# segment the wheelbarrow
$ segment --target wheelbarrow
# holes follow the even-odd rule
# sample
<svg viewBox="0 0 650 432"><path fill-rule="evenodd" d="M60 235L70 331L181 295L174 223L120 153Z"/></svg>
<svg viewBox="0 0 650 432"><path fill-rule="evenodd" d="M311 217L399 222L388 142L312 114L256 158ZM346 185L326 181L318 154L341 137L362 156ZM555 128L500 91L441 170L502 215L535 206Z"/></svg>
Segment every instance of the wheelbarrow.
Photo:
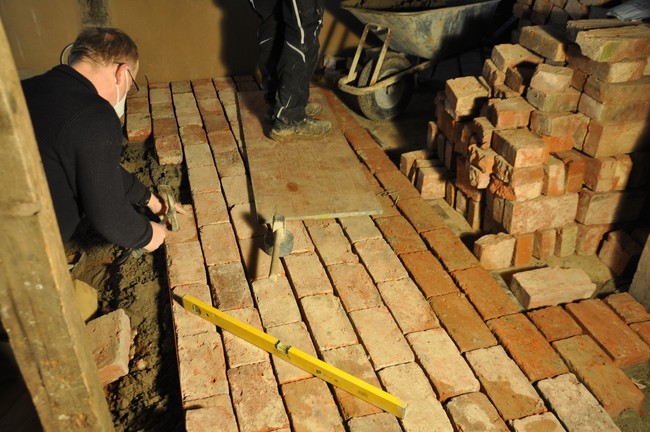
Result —
<svg viewBox="0 0 650 432"><path fill-rule="evenodd" d="M338 86L342 91L356 96L362 113L371 120L384 120L392 118L401 113L409 102L414 85L413 75L434 65L437 61L466 49L482 37L490 22L500 0L477 1L473 0L430 1L348 0L341 3L341 7L350 12L365 25L348 74L339 80ZM359 73L359 63L370 30L383 41L379 54L368 60ZM419 62L413 66L407 56L414 56Z"/></svg>

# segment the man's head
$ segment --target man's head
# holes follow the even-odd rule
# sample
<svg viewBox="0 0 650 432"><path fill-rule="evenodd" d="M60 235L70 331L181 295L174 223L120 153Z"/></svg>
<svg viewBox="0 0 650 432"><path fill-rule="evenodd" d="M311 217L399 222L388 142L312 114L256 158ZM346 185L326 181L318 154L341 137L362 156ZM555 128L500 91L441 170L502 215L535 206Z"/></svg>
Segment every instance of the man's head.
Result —
<svg viewBox="0 0 650 432"><path fill-rule="evenodd" d="M134 80L137 74L139 66L138 50L136 44L126 33L114 28L101 28L96 27L85 29L80 33L70 49L68 63L92 82L101 96L114 106L121 104L123 109L124 98L129 89L134 85Z"/></svg>

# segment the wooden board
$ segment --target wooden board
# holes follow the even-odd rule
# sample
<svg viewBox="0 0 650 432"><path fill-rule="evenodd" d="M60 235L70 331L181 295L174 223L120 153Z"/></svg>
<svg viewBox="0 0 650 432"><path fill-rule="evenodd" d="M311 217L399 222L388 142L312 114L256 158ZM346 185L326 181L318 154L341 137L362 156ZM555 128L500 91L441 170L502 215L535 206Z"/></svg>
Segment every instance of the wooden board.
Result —
<svg viewBox="0 0 650 432"><path fill-rule="evenodd" d="M280 142L272 140L267 137L272 125L270 121L264 121L266 110L262 92L246 92L237 94L244 138L244 149L248 162L257 214L261 223L271 223L274 215L283 216L288 220L296 220L378 214L382 212L380 205L360 166L358 160L341 131L334 129L320 138L294 138ZM330 120L334 125L334 115L329 107L323 94L317 89L312 89L312 100L324 106L319 118Z"/></svg>

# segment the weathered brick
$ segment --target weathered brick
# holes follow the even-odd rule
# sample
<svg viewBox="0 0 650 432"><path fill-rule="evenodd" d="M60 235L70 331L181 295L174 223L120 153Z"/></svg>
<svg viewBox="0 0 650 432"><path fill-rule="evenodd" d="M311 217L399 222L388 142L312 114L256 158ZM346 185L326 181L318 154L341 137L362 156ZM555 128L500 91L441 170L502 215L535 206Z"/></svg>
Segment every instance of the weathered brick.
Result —
<svg viewBox="0 0 650 432"><path fill-rule="evenodd" d="M368 148L375 149L379 146L367 130L367 129L360 127L346 129L344 134L351 147L355 150L365 149Z"/></svg>
<svg viewBox="0 0 650 432"><path fill-rule="evenodd" d="M401 432L402 429L398 422L396 417L388 413L383 412L376 414L368 415L361 417L353 417L348 421L347 425L350 432Z"/></svg>
<svg viewBox="0 0 650 432"><path fill-rule="evenodd" d="M512 67L524 62L536 64L543 62L543 58L533 53L519 44L502 44L494 46L491 54L491 58L498 70L505 72L508 67Z"/></svg>
<svg viewBox="0 0 650 432"><path fill-rule="evenodd" d="M269 362L261 362L228 370L228 379L233 397L233 403L241 432L253 432L263 430L273 430L283 428L289 428L290 423L281 398L278 391L272 368Z"/></svg>
<svg viewBox="0 0 650 432"><path fill-rule="evenodd" d="M620 83L607 83L594 77L589 77L586 81L583 92L598 102L606 104L619 104L623 101L630 102L636 101L641 102L643 101L648 102L650 99L650 77L644 77L640 80Z"/></svg>
<svg viewBox="0 0 650 432"><path fill-rule="evenodd" d="M212 192L217 192L221 190L221 187L216 169L213 165L208 166L201 166L188 168L188 176L191 190L193 195L198 194Z"/></svg>
<svg viewBox="0 0 650 432"><path fill-rule="evenodd" d="M393 165L393 169L380 171L374 174L386 191L387 190L397 191L398 192L390 196L394 199L405 199L419 197L419 193L415 187Z"/></svg>
<svg viewBox="0 0 650 432"><path fill-rule="evenodd" d="M585 225L578 222L578 231L576 243L576 254L581 255L595 255L605 234L612 229L612 225L608 224L592 225Z"/></svg>
<svg viewBox="0 0 650 432"><path fill-rule="evenodd" d="M509 267L512 261L515 245L515 238L505 233L498 234L491 234L485 235L476 240L474 244L474 254L479 260L482 267L488 270Z"/></svg>
<svg viewBox="0 0 650 432"><path fill-rule="evenodd" d="M540 134L552 137L567 137L567 141L570 141L575 147L582 146L586 135L590 119L583 114L579 113L557 112L534 111L531 115L530 128L531 130ZM550 152L561 151L560 149L552 149Z"/></svg>
<svg viewBox="0 0 650 432"><path fill-rule="evenodd" d="M545 259L553 255L555 250L556 232L554 228L538 230L535 233L535 237L533 251L533 257L540 259Z"/></svg>
<svg viewBox="0 0 650 432"><path fill-rule="evenodd" d="M516 168L521 167L530 167L544 163L548 157L548 150L546 145L539 136L524 129L508 130L496 131L494 135L492 145L494 150L506 159L509 164Z"/></svg>
<svg viewBox="0 0 650 432"><path fill-rule="evenodd" d="M176 121L172 103L171 102L165 103L151 104L150 108L153 126L154 137L169 134L169 128L165 133L161 134L161 129L167 129L167 127L171 127L174 135L178 135L178 127ZM169 119L163 122L159 122L163 119ZM158 127L158 132L155 131Z"/></svg>
<svg viewBox="0 0 650 432"><path fill-rule="evenodd" d="M513 68L508 68L506 71L506 76L505 85L515 91L519 95L521 95L529 84L532 76L535 70L535 65L525 64L525 63L517 66Z"/></svg>
<svg viewBox="0 0 650 432"><path fill-rule="evenodd" d="M266 227L262 224L259 223L255 209L254 204L250 203L234 205L230 212L230 216L236 237L242 239L264 235L267 231ZM226 207L225 202L222 197L219 204L225 209ZM289 229L290 232L294 232Z"/></svg>
<svg viewBox="0 0 650 432"><path fill-rule="evenodd" d="M215 131L211 132L208 132L207 136L209 141L209 144L214 154L225 152L229 152L238 149L237 143L234 138L231 131Z"/></svg>
<svg viewBox="0 0 650 432"><path fill-rule="evenodd" d="M578 233L578 226L575 222L556 229L556 235L554 256L564 257L573 255L576 249Z"/></svg>
<svg viewBox="0 0 650 432"><path fill-rule="evenodd" d="M423 149L419 150L416 150L405 152L400 155L400 163L399 165L400 171L404 175L410 180L413 181L415 177L415 162L419 160L428 159L432 157L432 155L430 151Z"/></svg>
<svg viewBox="0 0 650 432"><path fill-rule="evenodd" d="M462 431L466 431L477 430L495 432L508 432L509 430L497 411L488 398L483 393L473 392L456 397L447 403L446 408L457 430Z"/></svg>
<svg viewBox="0 0 650 432"><path fill-rule="evenodd" d="M650 313L646 310L645 306L640 303L627 292L613 294L608 296L604 300L625 323L628 324L636 323L650 320Z"/></svg>
<svg viewBox="0 0 650 432"><path fill-rule="evenodd" d="M240 176L234 176L226 177L221 180L223 193L227 204L229 208L239 204L245 204L253 201L252 185L246 176L242 175Z"/></svg>
<svg viewBox="0 0 650 432"><path fill-rule="evenodd" d="M410 275L427 299L432 296L441 295L458 292L457 288L449 275L432 253L428 251L400 255L400 258L403 262Z"/></svg>
<svg viewBox="0 0 650 432"><path fill-rule="evenodd" d="M293 234L294 238L294 242L292 252L292 254L298 254L308 252L314 252L315 250L314 246L304 225L302 221L298 220L292 220L286 222L286 226L287 230Z"/></svg>
<svg viewBox="0 0 650 432"><path fill-rule="evenodd" d="M513 259L513 265L516 266L527 264L532 260L532 257L534 245L534 233L522 233L524 234L514 235L516 241Z"/></svg>
<svg viewBox="0 0 650 432"><path fill-rule="evenodd" d="M478 261L457 236L448 228L431 230L421 234L425 241L444 265L448 271L459 270L474 267L479 265Z"/></svg>
<svg viewBox="0 0 650 432"><path fill-rule="evenodd" d="M246 365L269 361L269 354L265 351L248 342L232 333L225 331L222 334L226 357L228 362L228 368L232 370L241 366ZM227 312L229 316L253 327L261 331L265 330L262 326L259 314L257 310L251 307L234 309Z"/></svg>
<svg viewBox="0 0 650 432"><path fill-rule="evenodd" d="M553 345L569 365L571 369L598 400L606 411L614 418L618 417L624 410L631 408L639 412L644 398L643 392L609 359L604 351L587 334L553 342Z"/></svg>
<svg viewBox="0 0 650 432"><path fill-rule="evenodd" d="M534 88L539 91L549 93L565 91L569 89L573 74L572 68L558 66L554 66L547 64L539 64L536 69L530 81L530 87Z"/></svg>
<svg viewBox="0 0 650 432"><path fill-rule="evenodd" d="M568 151L555 152L555 156L562 161L565 166L566 192L571 193L580 192L582 189L586 167L587 160L588 158L580 152L576 150L568 150Z"/></svg>
<svg viewBox="0 0 650 432"><path fill-rule="evenodd" d="M412 362L387 368L379 372L380 378L388 392L395 395L408 403L408 409L401 421L404 429L409 431L424 430L435 432L452 432L453 428L441 404L437 400L434 392L426 377L417 364Z"/></svg>
<svg viewBox="0 0 650 432"><path fill-rule="evenodd" d="M317 354L305 324L301 321L273 327L267 329L267 333L280 340L283 344L297 348L317 358ZM276 374L279 385L309 378L313 375L276 356L271 356Z"/></svg>
<svg viewBox="0 0 650 432"><path fill-rule="evenodd" d="M396 170L396 167L383 150L377 146L377 147L357 149L357 153L362 162L364 162L372 174L375 174L382 171L389 171Z"/></svg>
<svg viewBox="0 0 650 432"><path fill-rule="evenodd" d="M372 277L375 283L391 280L398 280L407 277L407 273L398 258L388 244L382 239L366 240L358 242L353 245L355 251L360 257L363 263Z"/></svg>
<svg viewBox="0 0 650 432"><path fill-rule="evenodd" d="M482 75L490 86L493 87L500 84L504 84L505 80L505 69L501 71L491 59L486 59L483 65L482 71Z"/></svg>
<svg viewBox="0 0 650 432"><path fill-rule="evenodd" d="M178 231L173 231L169 230L165 238L165 243L170 244L198 240L198 236L197 227L194 218L194 212L191 205L181 205L186 214L183 214L177 211L176 216L179 227Z"/></svg>
<svg viewBox="0 0 650 432"><path fill-rule="evenodd" d="M215 162L220 178L235 176L245 175L246 171L244 163L238 150L231 150L233 151L215 153Z"/></svg>
<svg viewBox="0 0 650 432"><path fill-rule="evenodd" d="M650 348L609 308L601 301L597 299L591 299L576 303L567 305L566 309L579 323L598 343L617 366L624 367L648 361L650 357Z"/></svg>
<svg viewBox="0 0 650 432"><path fill-rule="evenodd" d="M130 350L133 343L130 320L123 308L116 310L92 320L86 325L85 330L89 343L89 348L93 358L101 384L105 386L128 374L129 370Z"/></svg>
<svg viewBox="0 0 650 432"><path fill-rule="evenodd" d="M636 221L642 209L646 196L646 191L639 190L614 191L601 193L591 191L587 189L583 189L580 194L580 199L575 219L579 222L586 225L594 225Z"/></svg>
<svg viewBox="0 0 650 432"><path fill-rule="evenodd" d="M504 420L511 420L545 412L546 410L543 402L525 376L517 366L507 355L501 346L481 349L466 353L467 360L479 379L486 392L495 405Z"/></svg>
<svg viewBox="0 0 650 432"><path fill-rule="evenodd" d="M381 297L367 272L361 264L341 264L339 265L328 266L327 270L330 276L338 294L347 312L379 306L382 304Z"/></svg>
<svg viewBox="0 0 650 432"><path fill-rule="evenodd" d="M252 283L252 287L258 309L265 327L271 327L296 322L301 320L301 315L288 280L286 277L280 277L274 281L270 278L257 280Z"/></svg>
<svg viewBox="0 0 650 432"><path fill-rule="evenodd" d="M172 302L172 319L174 324L174 328L177 339L183 337L216 330L215 325L193 313L186 310L177 302ZM210 288L204 284L189 284L176 287L173 291L174 296L179 296L190 295L204 302L209 305L212 305L212 301Z"/></svg>
<svg viewBox="0 0 650 432"><path fill-rule="evenodd" d="M488 321L488 326L496 335L500 342L531 382L535 382L539 380L556 376L568 372L568 370L560 357L536 328L523 314L513 314Z"/></svg>
<svg viewBox="0 0 650 432"><path fill-rule="evenodd" d="M642 78L645 65L647 60L643 58L638 58L625 61L613 62L596 62L583 55L578 47L574 45L569 45L567 52L567 59L569 64L572 68L577 69L602 81L611 83L618 82L634 81Z"/></svg>
<svg viewBox="0 0 650 432"><path fill-rule="evenodd" d="M489 99L487 106L486 116L495 127L497 129L502 129L524 127L528 126L531 113L535 108L520 96L504 99Z"/></svg>
<svg viewBox="0 0 650 432"><path fill-rule="evenodd" d="M608 233L598 252L598 257L615 275L619 276L625 273L629 266L631 261L636 257L640 256L642 251L642 246L635 242L633 238L629 234L622 230L619 230Z"/></svg>
<svg viewBox="0 0 650 432"><path fill-rule="evenodd" d="M154 138L154 144L157 160L159 165L173 165L180 164L183 160L183 156L181 144L179 137L176 135L168 135Z"/></svg>
<svg viewBox="0 0 650 432"><path fill-rule="evenodd" d="M387 308L383 307L378 307L350 312L349 315L369 355L375 370L380 370L386 367L413 361L415 357L404 336L395 322Z"/></svg>
<svg viewBox="0 0 650 432"><path fill-rule="evenodd" d="M479 81L475 76L466 76L445 81L445 90L446 102L451 110L455 118L475 115L479 110L481 105L489 96L488 91Z"/></svg>
<svg viewBox="0 0 650 432"><path fill-rule="evenodd" d="M415 353L416 359L430 379L438 396L439 400L444 401L459 395L480 390L480 384L445 330L441 329L434 329L425 331L412 333L406 336Z"/></svg>
<svg viewBox="0 0 650 432"><path fill-rule="evenodd" d="M650 345L650 321L645 321L643 322L630 324L630 328L636 332L639 336L646 344Z"/></svg>
<svg viewBox="0 0 650 432"><path fill-rule="evenodd" d="M510 286L512 292L526 309L532 309L543 306L555 305L589 297L594 293L596 286L582 269L574 268L545 267L540 269L522 271L514 274Z"/></svg>
<svg viewBox="0 0 650 432"><path fill-rule="evenodd" d="M311 295L332 293L333 290L324 268L316 254L312 252L298 254L293 254L283 257L289 278L298 298L300 298Z"/></svg>
<svg viewBox="0 0 650 432"><path fill-rule="evenodd" d="M358 343L357 337L345 311L342 306L339 298L329 294L321 294L302 298L301 303L304 314L316 344L317 347L320 351Z"/></svg>
<svg viewBox="0 0 650 432"><path fill-rule="evenodd" d="M229 390L226 374L226 366L223 346L220 335L215 331L177 338L178 369L182 402L184 407L191 406L197 400L217 395L228 394Z"/></svg>
<svg viewBox="0 0 650 432"><path fill-rule="evenodd" d="M442 296L431 297L428 301L444 327L455 342L461 352L465 352L477 349L497 345L496 340L470 303L463 294L450 294Z"/></svg>
<svg viewBox="0 0 650 432"><path fill-rule="evenodd" d="M543 170L544 174L542 184L542 189L541 193L544 195L551 196L562 195L565 191L566 178L565 165L557 158L553 156L549 156L548 160L543 165Z"/></svg>
<svg viewBox="0 0 650 432"><path fill-rule="evenodd" d="M508 296L504 290L488 272L482 267L475 267L467 269L452 272L452 276L458 285L469 298L483 319L486 320L518 312L518 308Z"/></svg>
<svg viewBox="0 0 650 432"><path fill-rule="evenodd" d="M210 192L206 193L199 193L192 195L197 222L199 228L206 225L223 223L229 221L228 211L223 196L221 192Z"/></svg>
<svg viewBox="0 0 650 432"><path fill-rule="evenodd" d="M382 237L381 233L376 226L373 220L368 216L358 216L352 217L340 218L339 221L351 243L353 244L359 241L371 239L378 239Z"/></svg>
<svg viewBox="0 0 650 432"><path fill-rule="evenodd" d="M421 292L415 284L409 278L406 278L395 281L388 281L377 284L377 288L394 318L404 334L436 328L440 326L437 318Z"/></svg>
<svg viewBox="0 0 650 432"><path fill-rule="evenodd" d="M291 424L292 430L305 432L320 431L345 431L344 427L335 402L328 387L327 383L318 378L310 378L308 379L286 384L281 386L282 395L286 405L288 413L292 420ZM309 394L309 398L304 396Z"/></svg>
<svg viewBox="0 0 650 432"><path fill-rule="evenodd" d="M512 422L514 432L565 432L564 428L557 418L553 413L548 412L531 416L521 419L517 419Z"/></svg>
<svg viewBox="0 0 650 432"><path fill-rule="evenodd" d="M470 145L468 152L468 159L469 163L477 167L483 172L488 173L492 173L497 154L491 149L483 149L476 145Z"/></svg>
<svg viewBox="0 0 650 432"><path fill-rule="evenodd" d="M197 408L195 403L191 409L185 410L185 430L188 432L208 432L214 429L225 432L238 432L237 422L234 414L230 395L219 395L208 399L209 402Z"/></svg>
<svg viewBox="0 0 650 432"><path fill-rule="evenodd" d="M504 201L503 225L508 232L514 235L533 232L539 229L543 229L560 227L572 222L575 218L578 205L578 194L566 194L555 196L540 196L532 200L521 202Z"/></svg>
<svg viewBox="0 0 650 432"><path fill-rule="evenodd" d="M447 225L442 218L429 203L419 198L412 199L397 200L397 206L399 209L414 227L419 234L433 229L445 227Z"/></svg>
<svg viewBox="0 0 650 432"><path fill-rule="evenodd" d="M165 245L166 254L167 272L169 283L169 287L173 288L180 285L196 283L206 283L205 267L200 243L196 241L173 244Z"/></svg>
<svg viewBox="0 0 650 432"><path fill-rule="evenodd" d="M446 168L442 166L433 166L431 167L427 167L417 168L415 178L415 182L416 188L423 199L427 199L440 198L444 197L446 180L448 176L448 173Z"/></svg>
<svg viewBox="0 0 650 432"><path fill-rule="evenodd" d="M526 93L526 100L533 106L539 110L543 111L560 112L574 112L579 105L579 101L581 97L581 92L570 87L560 92L551 92L538 90L533 87L529 87Z"/></svg>
<svg viewBox="0 0 650 432"><path fill-rule="evenodd" d="M390 245L397 255L413 252L428 250L426 246L416 231L408 221L402 216L391 217L378 219L376 223L379 229L383 234L384 238Z"/></svg>
<svg viewBox="0 0 650 432"><path fill-rule="evenodd" d="M214 163L211 150L208 144L202 144L196 145L184 146L183 151L184 152L185 164L188 168L192 167L205 166L213 165Z"/></svg>
<svg viewBox="0 0 650 432"><path fill-rule="evenodd" d="M172 101L171 91L168 83L160 83L163 84L159 87L152 87L152 84L149 85L149 97L151 105L161 103L168 103Z"/></svg>
<svg viewBox="0 0 650 432"><path fill-rule="evenodd" d="M340 225L333 219L314 222L310 222L307 227L312 240L319 254L325 265L331 265L343 263L353 263L358 262L358 258L352 252L350 243L344 235Z"/></svg>
<svg viewBox="0 0 650 432"><path fill-rule="evenodd" d="M355 344L348 346L327 350L322 353L324 361L333 366L345 371L350 374L376 387L381 388L380 382L375 373L364 349L362 345ZM339 404L344 419L350 419L382 412L381 409L337 387L334 387L335 396Z"/></svg>
<svg viewBox="0 0 650 432"><path fill-rule="evenodd" d="M248 280L253 281L258 279L267 278L269 274L271 262L271 257L264 252L264 241L262 237L255 237L247 239L241 239L239 242L241 253Z"/></svg>
<svg viewBox="0 0 650 432"><path fill-rule="evenodd" d="M575 41L578 45L582 54L592 60L599 62L618 62L643 57L648 57L650 54L650 29L643 25L628 26L613 28L602 28L578 32Z"/></svg>
<svg viewBox="0 0 650 432"><path fill-rule="evenodd" d="M206 225L200 228L200 233L201 243L205 260L206 266L231 262L240 261L239 250L232 227L228 222L220 224Z"/></svg>
<svg viewBox="0 0 650 432"><path fill-rule="evenodd" d="M595 120L591 120L583 147L584 152L593 157L602 157L647 150L649 146L649 141L644 136L647 121L618 122L600 122Z"/></svg>
<svg viewBox="0 0 650 432"><path fill-rule="evenodd" d="M246 307L253 307L253 301L248 283L241 262L236 262L224 263L208 267L209 280L214 300L215 306L224 311Z"/></svg>
<svg viewBox="0 0 650 432"><path fill-rule="evenodd" d="M209 144L204 130L202 125L186 125L179 127L179 132L181 140L183 146L200 145Z"/></svg>
<svg viewBox="0 0 650 432"><path fill-rule="evenodd" d="M524 47L544 57L553 61L562 62L566 60L566 52L565 48L567 41L561 29L557 27L548 25L550 26L528 26L522 28L519 39L519 43Z"/></svg>
<svg viewBox="0 0 650 432"><path fill-rule="evenodd" d="M152 134L152 121L148 110L143 113L132 112L129 108L126 118L126 131L128 142L139 141L144 141Z"/></svg>
<svg viewBox="0 0 650 432"><path fill-rule="evenodd" d="M573 374L567 374L544 380L537 383L537 387L549 404L552 409L568 430L577 430L609 432L618 429L610 417L598 402L578 380Z"/></svg>

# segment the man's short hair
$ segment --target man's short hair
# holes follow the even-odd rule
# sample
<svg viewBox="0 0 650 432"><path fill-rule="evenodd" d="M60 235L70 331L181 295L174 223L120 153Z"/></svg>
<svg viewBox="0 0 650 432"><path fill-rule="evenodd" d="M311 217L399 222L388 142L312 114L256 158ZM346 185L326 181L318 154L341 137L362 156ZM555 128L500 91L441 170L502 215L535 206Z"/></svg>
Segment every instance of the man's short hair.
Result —
<svg viewBox="0 0 650 432"><path fill-rule="evenodd" d="M93 27L84 29L78 36L72 46L69 53L68 63L71 64L84 59L88 59L96 63L104 65L108 65L116 63L127 63L133 68L138 59L138 50L136 44L127 34L120 30L115 28Z"/></svg>

